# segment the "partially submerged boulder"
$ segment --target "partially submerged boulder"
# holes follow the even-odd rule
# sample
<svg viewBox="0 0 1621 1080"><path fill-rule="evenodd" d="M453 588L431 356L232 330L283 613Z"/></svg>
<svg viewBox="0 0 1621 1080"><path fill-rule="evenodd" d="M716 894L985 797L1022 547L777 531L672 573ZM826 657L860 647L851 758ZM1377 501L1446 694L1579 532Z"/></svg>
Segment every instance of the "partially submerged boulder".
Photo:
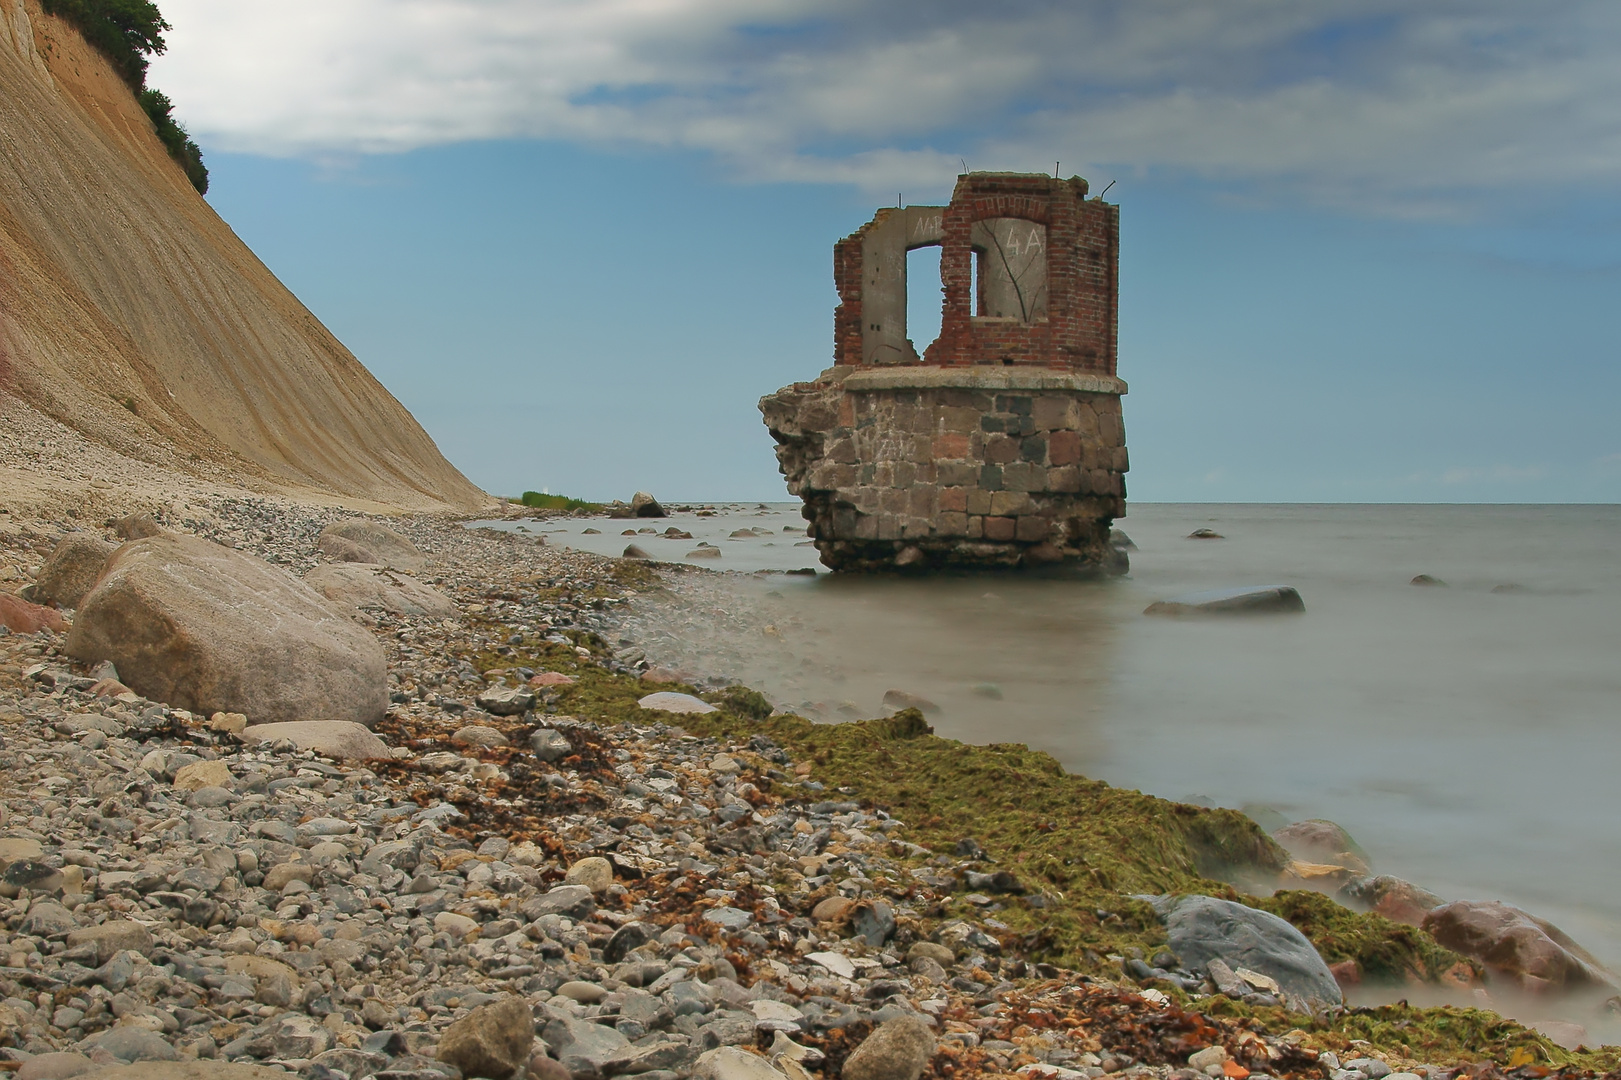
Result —
<svg viewBox="0 0 1621 1080"><path fill-rule="evenodd" d="M1455 901L1436 908L1427 914L1421 926L1443 946L1483 963L1492 971L1510 977L1527 990L1538 991L1614 985L1615 980L1593 956L1555 926L1510 905L1496 901Z"/></svg>
<svg viewBox="0 0 1621 1080"><path fill-rule="evenodd" d="M1184 594L1152 603L1143 614L1172 616L1295 613L1304 612L1305 608L1302 598L1294 587L1280 585L1265 585L1203 590Z"/></svg>
<svg viewBox="0 0 1621 1080"><path fill-rule="evenodd" d="M1353 870L1360 874L1368 873L1370 861L1366 853L1344 828L1331 821L1320 819L1310 819L1286 825L1272 832L1272 836L1287 851L1298 859L1306 862L1339 866Z"/></svg>
<svg viewBox="0 0 1621 1080"><path fill-rule="evenodd" d="M384 525L365 519L353 519L328 525L317 537L317 546L322 554L335 561L386 565L402 571L413 572L426 566L426 557L408 538Z"/></svg>
<svg viewBox="0 0 1621 1080"><path fill-rule="evenodd" d="M342 562L317 566L305 576L304 582L331 601L359 610L381 611L399 615L427 616L437 618L455 618L459 613L456 605L444 594L406 574L383 564Z"/></svg>
<svg viewBox="0 0 1621 1080"><path fill-rule="evenodd" d="M39 570L35 586L35 597L42 603L64 608L76 608L98 580L106 563L116 546L88 533L73 533L63 538Z"/></svg>
<svg viewBox="0 0 1621 1080"><path fill-rule="evenodd" d="M200 713L237 712L261 723L319 719L349 720L369 727L382 718L387 702L385 656L376 639L333 604L287 572L251 556L191 536L168 533L124 544L109 560L101 581L83 600L66 648L71 656L87 662L113 661L123 683L147 698Z"/></svg>
<svg viewBox="0 0 1621 1080"><path fill-rule="evenodd" d="M1445 902L1441 897L1409 882L1389 875L1378 875L1358 879L1348 883L1341 891L1342 897L1365 906L1374 913L1403 924L1420 927L1428 913Z"/></svg>
<svg viewBox="0 0 1621 1080"><path fill-rule="evenodd" d="M666 517L667 513L655 497L646 492L635 492L630 504L632 513L635 517L646 518L659 518Z"/></svg>
<svg viewBox="0 0 1621 1080"><path fill-rule="evenodd" d="M1343 995L1336 980L1310 941L1288 922L1272 914L1229 901L1199 895L1160 898L1154 906L1167 925L1168 947L1189 969L1207 969L1211 961L1219 959L1232 968L1253 971L1276 981L1288 1004L1313 1011L1343 1004Z"/></svg>

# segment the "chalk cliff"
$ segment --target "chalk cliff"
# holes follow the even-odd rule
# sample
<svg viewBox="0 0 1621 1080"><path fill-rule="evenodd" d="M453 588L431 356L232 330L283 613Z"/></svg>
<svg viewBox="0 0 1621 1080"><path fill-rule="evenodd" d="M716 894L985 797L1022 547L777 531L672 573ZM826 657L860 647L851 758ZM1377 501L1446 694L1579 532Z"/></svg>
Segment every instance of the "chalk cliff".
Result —
<svg viewBox="0 0 1621 1080"><path fill-rule="evenodd" d="M68 22L44 14L37 0L0 0L0 398L9 395L127 457L290 494L307 491L399 509L472 508L490 501L446 460L414 418L268 270L204 201L163 147L129 88Z"/></svg>

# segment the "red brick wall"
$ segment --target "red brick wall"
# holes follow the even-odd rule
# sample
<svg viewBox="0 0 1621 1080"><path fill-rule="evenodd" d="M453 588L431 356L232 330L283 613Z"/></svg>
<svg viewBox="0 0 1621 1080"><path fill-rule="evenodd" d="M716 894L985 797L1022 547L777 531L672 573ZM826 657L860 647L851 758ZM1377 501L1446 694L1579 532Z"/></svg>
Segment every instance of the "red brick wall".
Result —
<svg viewBox="0 0 1621 1080"><path fill-rule="evenodd" d="M946 298L941 334L922 360L930 366L1010 365L1114 375L1117 367L1118 274L1118 206L1087 199L1085 180L1062 181L1042 174L969 174L960 177L944 219L941 272ZM977 221L1008 217L1025 219L1047 227L1048 317L1031 324L973 317L971 230ZM862 362L861 309L863 228L834 246L835 282L841 301L835 313L835 361L857 366Z"/></svg>

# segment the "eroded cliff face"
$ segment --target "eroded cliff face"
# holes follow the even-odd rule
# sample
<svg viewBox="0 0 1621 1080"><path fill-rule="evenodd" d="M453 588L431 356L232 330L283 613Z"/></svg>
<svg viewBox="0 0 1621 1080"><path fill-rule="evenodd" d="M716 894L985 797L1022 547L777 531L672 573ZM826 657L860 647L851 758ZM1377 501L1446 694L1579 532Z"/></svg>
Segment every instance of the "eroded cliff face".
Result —
<svg viewBox="0 0 1621 1080"><path fill-rule="evenodd" d="M446 460L413 417L263 265L197 193L162 146L130 90L68 23L44 14L36 0L0 0L0 393L11 394L95 441L137 459L230 474L251 485L294 492L305 489L402 509L474 508L490 501Z"/></svg>

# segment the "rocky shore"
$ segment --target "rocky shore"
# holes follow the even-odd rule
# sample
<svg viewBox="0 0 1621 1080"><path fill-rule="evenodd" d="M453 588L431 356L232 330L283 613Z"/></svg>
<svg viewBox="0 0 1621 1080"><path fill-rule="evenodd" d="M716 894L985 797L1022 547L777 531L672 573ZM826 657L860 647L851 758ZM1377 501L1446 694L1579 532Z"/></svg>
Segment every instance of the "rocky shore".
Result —
<svg viewBox="0 0 1621 1080"><path fill-rule="evenodd" d="M629 616L661 572L431 518L355 523L343 512L263 500L197 497L188 516L119 522L122 536L74 522L0 520L0 586L8 590L0 652L0 1069L28 1080L74 1076L504 1079L903 1080L1009 1074L1064 1080L1120 1075L1176 1079L1590 1076L1616 1068L1614 1054L1570 1050L1477 1009L1343 1008L1325 920L1400 953L1414 978L1472 978L1482 969L1412 928L1339 909L1315 893L1251 907L1244 894L1300 865L1238 814L1178 806L1067 776L1018 747L971 748L933 738L919 712L831 728L779 715L756 693L714 682L661 683ZM278 711L311 674L273 649L230 654L257 674L144 698L146 653L121 664L83 656L109 594L80 595L62 611L31 604L68 579L61 544L70 523L107 549L135 534L115 568L170 533L197 537L280 579L299 577L382 659L373 720L341 685L295 720ZM181 695L244 694L230 710L178 704ZM1217 946L1237 927L1254 948L1244 955Z"/></svg>

